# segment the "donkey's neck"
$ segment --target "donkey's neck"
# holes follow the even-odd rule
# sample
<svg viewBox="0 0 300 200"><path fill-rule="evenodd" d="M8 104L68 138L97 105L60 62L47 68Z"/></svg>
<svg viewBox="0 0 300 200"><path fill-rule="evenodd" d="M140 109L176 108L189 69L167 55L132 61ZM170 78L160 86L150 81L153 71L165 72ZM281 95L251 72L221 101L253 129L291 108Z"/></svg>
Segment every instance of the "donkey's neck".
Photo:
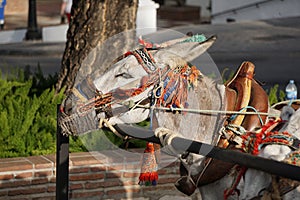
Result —
<svg viewBox="0 0 300 200"><path fill-rule="evenodd" d="M157 111L156 116L158 120L158 125L172 130L181 134L185 137L191 139L213 144L217 142L219 130L223 124L223 120L224 116L216 114L204 114L185 112L172 113L172 112ZM215 83L213 80L205 76L204 75L198 83L197 87L188 91L188 99L189 109L208 110L225 110L224 97L225 89L224 85Z"/></svg>

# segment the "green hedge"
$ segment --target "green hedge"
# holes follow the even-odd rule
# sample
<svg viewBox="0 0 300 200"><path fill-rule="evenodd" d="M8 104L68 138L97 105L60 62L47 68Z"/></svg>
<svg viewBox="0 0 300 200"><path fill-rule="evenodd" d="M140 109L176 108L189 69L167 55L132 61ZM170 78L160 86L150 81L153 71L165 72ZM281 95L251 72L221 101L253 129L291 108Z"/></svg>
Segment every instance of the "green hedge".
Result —
<svg viewBox="0 0 300 200"><path fill-rule="evenodd" d="M13 73L13 75L7 75L5 76L0 73L0 128L0 156L1 158L50 154L56 152L56 127L57 105L61 103L64 97L63 91L58 94L55 94L54 85L57 79L57 75L45 77L39 68L36 73L32 74L28 68L24 71L18 71ZM81 142L76 138L70 138L70 151L81 151L85 150Z"/></svg>
<svg viewBox="0 0 300 200"><path fill-rule="evenodd" d="M0 100L0 157L7 157L26 156L44 154L55 152L56 115L56 106L63 98L63 93L54 94L54 89L49 88L42 91L39 87L41 83L37 81L37 76L25 78L25 73L19 72L16 77L16 78L8 77L4 79L0 78L0 91L1 89Z"/></svg>
<svg viewBox="0 0 300 200"><path fill-rule="evenodd" d="M27 156L49 154L55 153L56 147L57 105L61 103L64 97L63 90L59 94L55 94L54 84L57 82L57 75L45 77L39 67L36 73L31 73L29 67L23 71L17 71L10 75L2 76L0 71L0 131L0 158ZM92 150L101 150L109 148L114 144L114 147L124 145L124 141L107 131L100 131L91 133L78 137L70 137L70 152L76 152ZM135 147L141 147L146 145L143 141L135 141L128 146ZM105 139L110 141L111 143L104 142Z"/></svg>

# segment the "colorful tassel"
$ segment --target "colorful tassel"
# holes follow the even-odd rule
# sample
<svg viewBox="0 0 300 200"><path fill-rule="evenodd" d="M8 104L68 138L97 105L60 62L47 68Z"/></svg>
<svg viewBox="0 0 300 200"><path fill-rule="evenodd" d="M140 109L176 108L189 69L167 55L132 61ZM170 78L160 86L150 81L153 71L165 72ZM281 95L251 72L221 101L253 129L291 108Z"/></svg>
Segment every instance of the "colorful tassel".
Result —
<svg viewBox="0 0 300 200"><path fill-rule="evenodd" d="M141 169L141 173L139 177L139 185L143 185L148 186L153 185L153 186L157 185L158 177L157 169L157 165L155 156L155 152L153 143L147 143L146 149L145 149L143 157Z"/></svg>
<svg viewBox="0 0 300 200"><path fill-rule="evenodd" d="M160 97L157 102L157 105L166 107L181 108L187 108L188 104L188 98L187 94L189 89L193 89L197 87L197 83L198 79L201 75L200 71L194 66L186 64L187 65L182 66L178 66L178 67L169 71L163 81L163 92L159 91L159 92L160 93L155 95Z"/></svg>

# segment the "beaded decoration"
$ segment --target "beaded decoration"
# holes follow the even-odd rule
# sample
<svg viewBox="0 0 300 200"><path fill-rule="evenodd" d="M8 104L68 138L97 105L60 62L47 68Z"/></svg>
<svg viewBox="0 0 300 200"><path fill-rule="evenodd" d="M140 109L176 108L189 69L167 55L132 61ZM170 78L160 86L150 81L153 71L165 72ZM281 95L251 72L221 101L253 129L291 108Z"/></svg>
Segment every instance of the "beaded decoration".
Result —
<svg viewBox="0 0 300 200"><path fill-rule="evenodd" d="M300 149L298 149L290 153L287 157L288 158L285 158L284 162L286 162L286 163L298 166L300 166Z"/></svg>
<svg viewBox="0 0 300 200"><path fill-rule="evenodd" d="M299 148L294 145L294 142L296 139L293 135L287 132L283 132L273 131L271 130L283 121L281 119L277 119L275 120L271 120L267 123L257 132L249 132L241 136L243 140L242 149L246 152L250 153L254 155L258 155L259 152L263 146L270 144L277 144L289 146L290 148L295 149Z"/></svg>

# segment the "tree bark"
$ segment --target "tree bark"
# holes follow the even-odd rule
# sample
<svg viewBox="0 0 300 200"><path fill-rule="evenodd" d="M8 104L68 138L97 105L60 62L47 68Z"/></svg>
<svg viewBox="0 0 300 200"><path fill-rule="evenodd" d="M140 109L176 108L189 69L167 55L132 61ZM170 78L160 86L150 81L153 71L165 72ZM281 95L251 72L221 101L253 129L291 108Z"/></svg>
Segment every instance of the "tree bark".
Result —
<svg viewBox="0 0 300 200"><path fill-rule="evenodd" d="M135 29L137 6L138 8L138 0L73 0L73 4L71 14L71 19L67 35L67 41L61 64L61 68L56 86L56 91L58 92L65 87L65 92L68 93L73 86L78 72L82 65L82 63L90 52L96 47L108 38L126 30ZM88 63L85 63L84 67L92 66ZM91 70L86 69L87 72Z"/></svg>

